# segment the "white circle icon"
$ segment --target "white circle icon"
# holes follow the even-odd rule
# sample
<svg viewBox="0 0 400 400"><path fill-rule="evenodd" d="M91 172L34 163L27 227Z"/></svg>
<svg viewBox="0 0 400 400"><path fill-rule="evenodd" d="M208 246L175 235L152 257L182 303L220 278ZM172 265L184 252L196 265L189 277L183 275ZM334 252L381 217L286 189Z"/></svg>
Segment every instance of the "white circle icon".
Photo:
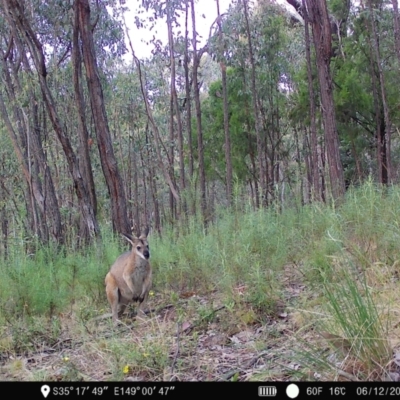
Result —
<svg viewBox="0 0 400 400"><path fill-rule="evenodd" d="M287 387L286 392L287 396L292 399L295 399L299 394L299 387L295 384L289 384Z"/></svg>

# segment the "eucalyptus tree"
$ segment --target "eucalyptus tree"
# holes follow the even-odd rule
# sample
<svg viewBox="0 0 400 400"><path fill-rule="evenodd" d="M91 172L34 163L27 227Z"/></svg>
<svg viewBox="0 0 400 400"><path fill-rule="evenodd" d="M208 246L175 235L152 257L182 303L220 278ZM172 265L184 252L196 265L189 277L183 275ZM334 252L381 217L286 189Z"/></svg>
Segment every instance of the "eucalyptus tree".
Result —
<svg viewBox="0 0 400 400"><path fill-rule="evenodd" d="M80 44L79 19L78 12L75 11L73 21L73 30L71 55L73 79L74 95L76 101L79 143L78 147L80 167L85 180L90 199L95 215L97 214L97 200L89 147L90 139L86 115L86 107L84 95L82 68L82 53Z"/></svg>
<svg viewBox="0 0 400 400"><path fill-rule="evenodd" d="M208 49L218 60L223 59L227 67L227 95L229 110L228 115L229 127L232 143L232 160L233 172L240 180L244 179L250 186L256 206L260 207L260 198L262 194L264 204L268 204L275 198L278 191L282 194L285 183L289 178L289 171L287 159L289 138L285 133L289 130L285 113L287 98L285 91L288 86L291 72L287 59L289 59L288 33L291 29L279 9L274 4L264 4L251 10L243 11L243 1L232 4L222 21L224 48L221 50L221 37L218 32L213 36ZM223 88L222 81L217 81L209 91L210 97L205 114L209 114L211 118L207 120L207 130L211 129L214 143L219 139L217 131L224 132L223 113ZM266 186L264 194L260 189L260 173L265 181ZM256 116L259 120L259 136L257 141ZM252 57L249 53L249 35L252 43ZM214 152L219 145L213 145L208 152ZM208 134L206 138L207 144L211 140ZM260 157L262 161L262 174L260 170ZM224 143L220 143L223 148L226 144L226 134ZM251 84L253 76L256 84ZM242 174L245 169L249 174ZM253 111L256 105L257 114ZM254 70L252 67L251 57L253 61Z"/></svg>
<svg viewBox="0 0 400 400"><path fill-rule="evenodd" d="M196 23L194 0L189 0L191 11L192 35L192 46L193 50L192 59L193 57L192 66L192 78L193 92L196 115L197 141L198 164L199 168L200 198L200 206L203 217L207 220L206 181L204 159L204 146L201 108L200 93L199 70L202 55L206 51L206 47L199 49L197 47L198 37Z"/></svg>
<svg viewBox="0 0 400 400"><path fill-rule="evenodd" d="M127 217L126 196L117 161L114 154L104 102L104 98L97 61L93 33L94 26L91 20L91 12L89 0L75 0L74 5L74 11L77 15L79 23L79 30L86 73L89 94L93 118L96 129L97 140L101 163L104 175L110 196L112 220L114 230L124 233L132 231Z"/></svg>
<svg viewBox="0 0 400 400"><path fill-rule="evenodd" d="M176 59L179 55L175 53L175 42L173 33L174 25L179 25L176 20L176 16L177 10L181 11L181 4L180 0L176 5L175 2L168 2L166 5L166 14L168 33L168 37L169 53L171 74L170 81L171 100L170 132L170 138L173 143L175 139L174 130L174 115L176 119L176 127L178 143L178 149L180 180L180 189L181 191L185 189L185 174L183 148L183 132L181 112L178 99L176 84ZM173 165L173 147L171 144L171 161Z"/></svg>
<svg viewBox="0 0 400 400"><path fill-rule="evenodd" d="M333 24L329 14L326 0L306 0L304 9L301 0L287 0L287 2L295 8L298 13L302 16L307 12L307 19L312 28L312 35L316 57L316 61L320 93L320 97L324 128L326 152L329 169L330 183L333 198L337 199L343 196L345 188L343 169L340 156L339 137L337 128L333 96L333 84L330 63L334 53L332 42L332 36L334 33L336 38L340 38L340 24Z"/></svg>
<svg viewBox="0 0 400 400"><path fill-rule="evenodd" d="M228 206L230 206L232 201L232 191L233 177L232 168L231 145L231 141L229 127L229 116L228 95L227 88L226 65L223 59L224 39L223 37L221 15L220 11L219 0L216 0L218 19L218 37L219 53L221 58L220 63L221 70L222 92L223 99L224 121L225 145L226 176L226 191Z"/></svg>
<svg viewBox="0 0 400 400"><path fill-rule="evenodd" d="M316 121L316 102L313 87L313 81L312 66L310 44L311 44L309 26L308 14L304 12L304 27L307 69L307 73L309 97L310 117L310 134L311 156L311 166L310 170L312 186L311 194L317 201L323 199L323 191L321 186L320 173L322 169L320 166L320 158L318 152L317 124ZM305 10L305 0L302 0L302 6Z"/></svg>
<svg viewBox="0 0 400 400"><path fill-rule="evenodd" d="M258 166L260 187L261 191L261 196L263 199L263 203L266 204L267 198L266 185L267 187L266 178L266 172L264 167L263 146L262 142L260 120L256 84L256 78L255 61L252 37L250 30L249 17L248 4L248 0L242 0L242 4L245 21L245 28L247 36L249 59L251 71L250 82L251 84L252 100L253 109L255 125L255 131L257 143Z"/></svg>
<svg viewBox="0 0 400 400"><path fill-rule="evenodd" d="M188 154L189 168L189 177L192 178L194 171L194 165L193 148L192 131L191 122L192 116L191 109L192 111L191 92L190 76L189 65L189 32L188 28L189 20L189 0L185 0L185 18L184 51L184 58L183 63L184 67L185 87L185 95L186 117L186 122L187 136L188 148L189 156Z"/></svg>
<svg viewBox="0 0 400 400"><path fill-rule="evenodd" d="M333 87L332 76L330 68L330 62L332 55L332 36L330 22L326 0L306 0L308 17L312 27L314 46L315 50L320 91L322 111L325 135L325 143L329 168L330 183L332 192L334 199L338 199L343 196L345 189L343 169L340 157L339 142L333 97Z"/></svg>
<svg viewBox="0 0 400 400"><path fill-rule="evenodd" d="M370 41L372 59L371 60L376 68L379 81L380 92L379 90L380 101L383 111L383 129L379 130L378 143L378 155L381 183L386 184L391 182L391 119L389 113L389 109L387 101L387 95L386 90L385 77L382 65L383 61L381 56L380 41L379 35L377 31L377 25L375 11L376 6L382 8L384 2L379 0L378 4L373 4L371 0L367 0L368 12L366 22L369 26L371 34ZM364 10L364 1L359 2Z"/></svg>
<svg viewBox="0 0 400 400"><path fill-rule="evenodd" d="M392 0L393 11L394 29L395 46L397 55L400 64L400 24L399 17L398 4L398 0Z"/></svg>

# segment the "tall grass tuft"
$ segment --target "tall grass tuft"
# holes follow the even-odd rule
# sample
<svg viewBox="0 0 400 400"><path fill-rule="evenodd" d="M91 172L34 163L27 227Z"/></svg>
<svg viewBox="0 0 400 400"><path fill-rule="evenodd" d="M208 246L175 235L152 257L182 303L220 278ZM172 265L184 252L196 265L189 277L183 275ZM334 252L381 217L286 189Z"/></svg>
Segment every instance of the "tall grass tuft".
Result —
<svg viewBox="0 0 400 400"><path fill-rule="evenodd" d="M323 295L325 300L322 304L321 316L315 324L315 328L322 339L318 344L303 342L303 349L298 349L297 354L303 366L316 372L313 376L332 377L332 372L335 376L348 380L388 380L390 373L390 366L393 355L393 350L390 343L389 318L389 309L379 309L376 304L378 300L373 295L374 289L368 286L365 277L356 270L348 267L352 262L347 259L348 263L335 268L335 280L326 279L323 284ZM323 343L328 344L330 351L323 352Z"/></svg>

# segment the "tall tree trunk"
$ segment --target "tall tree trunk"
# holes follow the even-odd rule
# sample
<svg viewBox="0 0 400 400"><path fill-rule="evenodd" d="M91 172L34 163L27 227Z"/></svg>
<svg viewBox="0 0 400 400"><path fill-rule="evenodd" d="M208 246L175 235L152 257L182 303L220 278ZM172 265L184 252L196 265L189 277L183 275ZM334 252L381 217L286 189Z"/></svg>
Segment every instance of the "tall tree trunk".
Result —
<svg viewBox="0 0 400 400"><path fill-rule="evenodd" d="M337 129L333 97L332 80L330 69L330 61L332 53L331 30L327 7L326 0L306 0L309 20L312 26L314 45L316 54L318 75L319 79L323 121L325 133L325 140L329 170L330 181L333 198L338 199L344 195L345 189L344 177L342 164L340 159L339 140Z"/></svg>
<svg viewBox="0 0 400 400"><path fill-rule="evenodd" d="M40 121L38 104L41 104L32 90L31 91L31 96L30 113L32 117L32 125L27 131L32 149L34 162L37 166L35 172L40 178L42 182L42 188L44 196L44 218L45 224L49 227L50 237L61 244L64 242L64 232L59 205L50 168L48 164L48 158L42 142ZM25 60L26 64L28 64L26 58Z"/></svg>
<svg viewBox="0 0 400 400"><path fill-rule="evenodd" d="M381 93L381 101L383 109L384 121L384 129L382 133L385 137L385 159L383 165L387 172L387 183L391 183L391 122L387 100L386 90L385 83L385 78L384 73L382 67L382 62L380 54L379 36L378 35L375 20L375 13L373 5L371 1L372 0L368 0L368 5L370 9L370 14L372 31L373 39L373 49L377 65L380 85Z"/></svg>
<svg viewBox="0 0 400 400"><path fill-rule="evenodd" d="M252 131L253 131L250 121L250 117L251 113L249 105L246 100L245 105L245 126L247 131L248 147L248 151L250 156L251 170L251 175L254 182L254 193L255 205L258 210L260 207L260 191L258 175L258 169L256 163L256 156L255 154L257 149L254 149L254 143ZM247 87L247 83L244 62L240 66L239 70L241 74L243 87Z"/></svg>
<svg viewBox="0 0 400 400"><path fill-rule="evenodd" d="M197 51L197 39L196 24L194 4L194 0L190 0L191 7L192 29L193 35L192 39L193 53L193 76L194 98L196 113L197 137L199 170L200 192L200 203L201 211L206 223L207 223L207 213L206 190L206 181L204 159L204 149L202 125L200 95L200 89L198 79L198 71L203 51Z"/></svg>
<svg viewBox="0 0 400 400"><path fill-rule="evenodd" d="M307 127L303 127L304 132L303 139L303 149L305 153L304 157L305 161L306 171L306 175L305 179L307 183L305 191L305 202L309 204L312 200L312 173L313 175L312 166L311 155L310 136Z"/></svg>
<svg viewBox="0 0 400 400"><path fill-rule="evenodd" d="M370 52L370 71L372 86L373 103L374 107L375 115L376 141L376 146L378 170L378 179L380 184L388 184L388 179L387 158L386 153L387 149L385 131L385 120L382 102L382 98L379 94L380 91L379 74L378 72L378 78L376 72L378 70L376 54L371 36L372 28L370 19L364 19L365 30ZM365 12L364 2L361 2L361 6Z"/></svg>
<svg viewBox="0 0 400 400"><path fill-rule="evenodd" d="M224 49L222 27L220 11L219 0L216 0L217 4L218 25L219 29L219 48L221 60L220 63L222 82L223 105L224 119L225 147L226 177L226 189L227 201L229 208L232 203L232 194L233 174L231 154L231 141L229 127L229 117L228 100L227 81L226 66L223 60L224 56Z"/></svg>
<svg viewBox="0 0 400 400"><path fill-rule="evenodd" d="M153 162L149 144L148 126L147 125L145 130L146 136L146 142L147 160L149 171L149 182L150 190L153 202L154 221L154 225L157 232L161 234L161 226L160 211L158 198L157 191L155 167Z"/></svg>
<svg viewBox="0 0 400 400"><path fill-rule="evenodd" d="M394 29L395 45L397 56L400 64L400 26L399 17L398 4L398 0L392 0L393 11L394 25Z"/></svg>
<svg viewBox="0 0 400 400"><path fill-rule="evenodd" d="M248 9L248 0L242 0L243 7L246 24L246 31L248 39L249 56L250 60L251 72L251 87L255 125L256 136L257 144L258 166L261 195L263 199L263 203L265 206L267 199L268 195L266 191L266 175L264 170L263 161L263 150L261 132L258 103L257 97L256 82L256 75L255 66L254 55L249 22Z"/></svg>
<svg viewBox="0 0 400 400"><path fill-rule="evenodd" d="M5 205L1 208L0 214L1 224L2 239L3 251L3 257L2 257L4 261L7 260L8 256L8 220ZM2 199L6 196L2 195Z"/></svg>
<svg viewBox="0 0 400 400"><path fill-rule="evenodd" d="M173 105L172 110L172 115L175 114L177 126L178 151L179 155L179 166L180 176L179 180L180 184L180 190L185 190L185 175L183 147L183 141L182 122L181 113L178 101L176 86L176 67L173 34L171 16L174 10L168 7L167 14L168 36L170 54L171 74L171 96Z"/></svg>
<svg viewBox="0 0 400 400"><path fill-rule="evenodd" d="M139 173L137 159L138 155L135 151L132 155L133 160L134 176L134 192L135 199L139 199L139 194L138 175ZM140 220L139 207L134 207L133 213L132 214L133 216L132 221L134 227L136 225L139 226Z"/></svg>
<svg viewBox="0 0 400 400"><path fill-rule="evenodd" d="M187 134L189 158L189 176L191 180L193 177L194 167L193 152L192 133L191 118L191 91L189 73L189 60L188 49L189 45L188 32L188 28L189 0L185 0L185 38L184 61L185 80L186 106L186 116Z"/></svg>
<svg viewBox="0 0 400 400"><path fill-rule="evenodd" d="M127 233L131 232L131 227L127 217L127 211L125 191L114 153L109 128L105 107L103 94L96 57L93 36L92 27L90 21L90 6L88 0L75 0L74 6L79 19L79 29L82 42L83 57L86 73L92 112L97 136L97 141L102 168L110 196L111 210L113 226L114 230L123 233Z"/></svg>
<svg viewBox="0 0 400 400"><path fill-rule="evenodd" d="M315 98L314 94L313 85L312 68L311 59L309 27L308 15L305 11L303 15L305 24L305 39L306 49L307 71L308 84L310 108L310 119L311 123L310 130L311 158L311 168L312 184L311 197L317 201L321 200L320 175L320 167L318 161L318 148L317 150L318 142L317 137L316 114ZM302 0L303 8L305 8L305 0Z"/></svg>
<svg viewBox="0 0 400 400"><path fill-rule="evenodd" d="M72 51L73 77L73 81L75 98L77 106L78 118L79 150L79 166L83 176L90 198L95 215L97 214L97 201L90 157L89 146L89 135L86 122L85 111L85 106L82 83L82 65L81 52L79 40L79 21L78 14L76 11L74 15Z"/></svg>
<svg viewBox="0 0 400 400"><path fill-rule="evenodd" d="M167 18L168 40L170 56L171 79L170 86L170 147L169 145L170 153L170 161L172 165L172 170L174 170L174 153L175 143L174 127L175 125L174 116L175 114L177 125L177 133L179 157L180 185L180 189L183 190L185 186L184 167L183 148L182 124L176 88L176 70L175 55L172 22L172 16L175 12L171 5L167 9ZM174 205L172 193L170 191L170 205L172 216L174 216Z"/></svg>
<svg viewBox="0 0 400 400"><path fill-rule="evenodd" d="M172 179L175 188L177 188L176 184L175 173L175 167L174 169L175 161L175 153L174 155L175 147L174 122L174 111L173 113L174 105L174 101L171 93L170 99L169 128L168 154L169 163L170 169L170 175ZM176 207L173 195L171 189L169 192L169 205L171 217L171 223L176 217Z"/></svg>

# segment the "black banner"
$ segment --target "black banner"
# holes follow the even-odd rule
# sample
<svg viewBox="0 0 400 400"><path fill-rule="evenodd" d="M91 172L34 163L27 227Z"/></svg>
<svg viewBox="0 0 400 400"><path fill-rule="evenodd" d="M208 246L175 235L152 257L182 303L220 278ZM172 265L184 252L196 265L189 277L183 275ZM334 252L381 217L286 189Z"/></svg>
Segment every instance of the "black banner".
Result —
<svg viewBox="0 0 400 400"><path fill-rule="evenodd" d="M341 382L252 382L87 382L0 382L2 397L9 399L21 397L31 399L66 399L70 398L95 399L141 398L190 399L191 397L222 396L233 399L238 397L244 400L268 398L284 399L329 398L334 399L357 398L381 398L400 397L400 383L381 382L383 383Z"/></svg>

